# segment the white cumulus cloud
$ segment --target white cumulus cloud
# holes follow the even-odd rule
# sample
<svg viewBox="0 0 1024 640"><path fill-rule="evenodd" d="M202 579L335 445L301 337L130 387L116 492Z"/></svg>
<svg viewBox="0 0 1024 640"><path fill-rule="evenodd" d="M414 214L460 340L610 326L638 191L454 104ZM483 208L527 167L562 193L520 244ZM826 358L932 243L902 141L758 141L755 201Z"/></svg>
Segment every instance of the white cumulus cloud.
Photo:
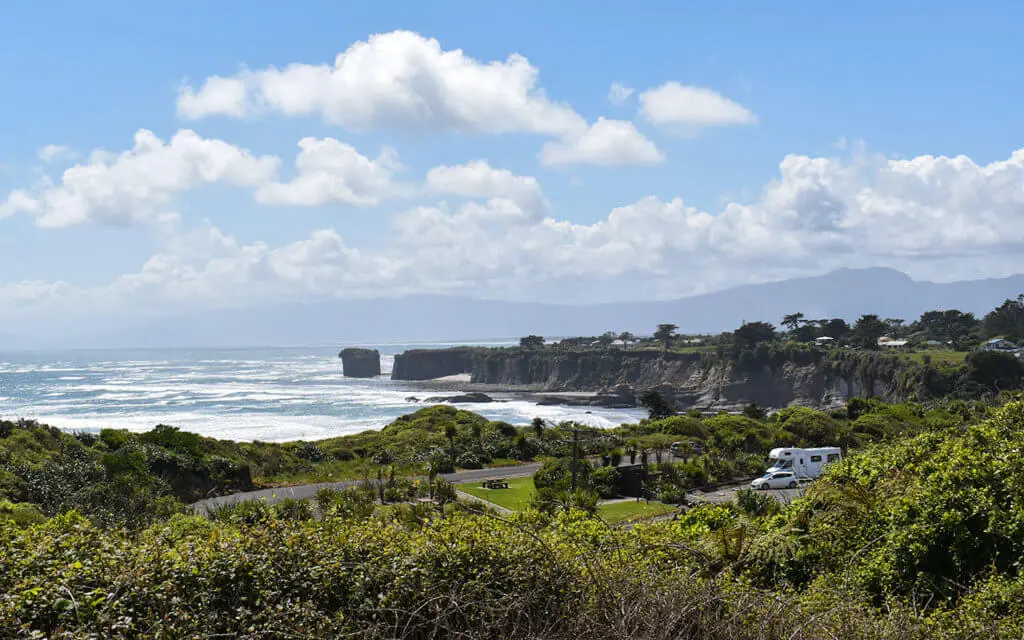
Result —
<svg viewBox="0 0 1024 640"><path fill-rule="evenodd" d="M655 144L642 135L632 122L602 118L578 135L568 137L560 141L553 141L545 144L540 155L541 162L546 165L590 164L610 166L621 165L649 165L663 162L665 157Z"/></svg>
<svg viewBox="0 0 1024 640"><path fill-rule="evenodd" d="M371 159L361 154L352 146L332 138L320 139L308 137L298 141L300 151L296 160L297 175L289 183L275 182L264 184L256 191L256 200L262 204L283 205L318 206L330 203L341 203L364 207L375 205L397 187L392 184L392 173L399 168L397 153L386 147L376 159Z"/></svg>
<svg viewBox="0 0 1024 640"><path fill-rule="evenodd" d="M524 131L558 136L585 128L585 121L571 107L550 100L538 85L538 70L522 55L513 54L503 61L482 62L469 57L461 49L443 50L439 42L408 31L398 31L370 36L367 41L357 42L337 56L333 64L291 64L285 67L243 72L233 77L210 76L199 88L183 86L178 99L178 113L186 119L217 115L237 117L264 110L291 116L321 115L326 121L360 131L383 126L421 130L500 133Z"/></svg>
<svg viewBox="0 0 1024 640"><path fill-rule="evenodd" d="M692 131L715 126L752 124L757 122L756 116L747 108L709 89L683 85L677 82L667 82L661 86L642 92L639 96L641 114L653 124L674 127L682 131Z"/></svg>
<svg viewBox="0 0 1024 640"><path fill-rule="evenodd" d="M544 213L547 208L541 189L535 177L517 175L506 169L493 168L485 160L478 160L460 165L434 167L428 172L425 181L428 189L438 194L453 195L470 198L505 199L517 204L527 215L538 216Z"/></svg>
<svg viewBox="0 0 1024 640"><path fill-rule="evenodd" d="M593 223L581 224L547 215L527 215L516 200L531 191L533 182L480 161L434 169L424 183L438 195L458 195L471 199L454 207L444 203L414 207L392 218L393 233L374 248L350 246L334 229L313 231L307 238L274 247L262 242L244 244L210 225L174 238L139 270L100 288L31 281L0 286L0 301L12 314L19 309L103 309L113 313L135 308L172 308L184 303L206 306L327 296L454 292L500 298L572 301L669 298L743 284L819 273L841 267L889 266L921 279L949 280L1010 275L1024 266L1024 149L1000 161L981 165L966 157L921 156L900 161L865 153L847 157L788 156L780 162L778 175L750 202L731 202L712 212L689 205L681 198L647 197L616 207Z"/></svg>
<svg viewBox="0 0 1024 640"><path fill-rule="evenodd" d="M87 222L126 224L134 221L159 219L164 213L161 209L175 194L201 185L222 182L238 186L255 187L271 179L276 174L279 161L273 156L257 156L221 140L203 138L190 130L181 130L166 143L149 130L141 129L135 135L133 149L117 154L99 150L92 153L88 162L68 168L57 182L47 177L32 188L12 191L0 206L0 217L20 212L33 216L41 227L65 227Z"/></svg>
<svg viewBox="0 0 1024 640"><path fill-rule="evenodd" d="M613 82L610 87L607 98L610 103L617 106L624 104L635 91L632 87L629 87L620 82Z"/></svg>
<svg viewBox="0 0 1024 640"><path fill-rule="evenodd" d="M46 144L37 151L37 156L42 162L47 163L55 160L73 158L75 154L74 150L67 146L55 144Z"/></svg>

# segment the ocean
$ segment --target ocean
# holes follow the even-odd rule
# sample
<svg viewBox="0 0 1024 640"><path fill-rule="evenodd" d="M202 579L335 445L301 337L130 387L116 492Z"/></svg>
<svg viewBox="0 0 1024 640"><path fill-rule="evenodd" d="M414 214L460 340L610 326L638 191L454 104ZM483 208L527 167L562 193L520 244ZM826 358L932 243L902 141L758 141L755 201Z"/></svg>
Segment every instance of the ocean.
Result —
<svg viewBox="0 0 1024 640"><path fill-rule="evenodd" d="M410 348L439 347L451 345L380 345L382 376L371 379L344 378L337 347L283 347L279 348L90 350L51 352L0 352L0 419L31 418L70 431L97 431L103 428L123 428L139 432L163 423L208 436L239 441L314 440L379 428L424 405L406 399L414 395L421 399L446 392L426 391L421 383L389 380L394 355ZM598 427L609 427L636 421L647 413L640 409L622 410L561 406L542 406L514 397L507 402L458 405L492 419L523 425L538 416L553 421L574 420Z"/></svg>

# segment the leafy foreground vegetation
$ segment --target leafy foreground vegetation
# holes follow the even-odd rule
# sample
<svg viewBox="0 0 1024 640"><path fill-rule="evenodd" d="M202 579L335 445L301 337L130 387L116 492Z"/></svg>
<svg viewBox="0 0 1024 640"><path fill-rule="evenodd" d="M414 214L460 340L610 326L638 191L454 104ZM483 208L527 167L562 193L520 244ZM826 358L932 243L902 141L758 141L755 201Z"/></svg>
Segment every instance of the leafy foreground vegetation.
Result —
<svg viewBox="0 0 1024 640"><path fill-rule="evenodd" d="M383 429L316 442L240 443L204 438L163 424L144 434L106 429L97 434L65 432L29 421L0 422L0 500L29 506L48 518L73 509L104 527L142 528L186 509L187 502L266 486L347 479L369 482L385 480L380 496L384 502L400 502L416 492L404 477L534 460L545 461L537 479L548 503L567 504L565 497L557 494L568 489L574 423L551 425L538 420L531 425L519 427L439 404L402 417ZM578 442L580 486L604 500L618 497L619 462L640 463L648 472L643 490L645 497L672 505L685 501L685 491L718 482L747 479L763 471L771 447L837 445L851 450L871 443L976 420L991 409L987 403L953 401L930 409L917 404L889 405L873 400L853 399L846 408L829 413L798 407L785 409L770 416L754 405L743 415L671 416L605 430L584 430ZM685 458L673 457L668 448L677 442Z"/></svg>
<svg viewBox="0 0 1024 640"><path fill-rule="evenodd" d="M317 508L250 503L206 517L176 514L134 531L85 518L72 510L50 518L18 508L19 518L0 517L0 638L163 638L222 637L325 638L529 637L562 638L1016 638L1024 634L1024 580L1018 563L1024 555L1024 403L1016 401L980 416L918 422L838 463L800 499L786 506L767 503L759 494L741 493L737 504L693 508L677 520L615 529L579 510L546 515L531 509L505 518L454 502L442 508L407 504L382 512L365 490L321 494ZM0 515L16 511L0 505Z"/></svg>

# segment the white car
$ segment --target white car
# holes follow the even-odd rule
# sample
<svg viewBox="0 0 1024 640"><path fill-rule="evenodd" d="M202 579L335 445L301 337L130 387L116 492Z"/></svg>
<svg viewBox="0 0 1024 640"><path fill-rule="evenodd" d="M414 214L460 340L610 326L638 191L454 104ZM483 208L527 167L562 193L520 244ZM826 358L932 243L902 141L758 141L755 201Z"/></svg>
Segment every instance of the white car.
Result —
<svg viewBox="0 0 1024 640"><path fill-rule="evenodd" d="M793 488L798 487L798 481L794 473L790 471L777 471L765 475L752 481L751 484L752 488L760 490L774 489Z"/></svg>

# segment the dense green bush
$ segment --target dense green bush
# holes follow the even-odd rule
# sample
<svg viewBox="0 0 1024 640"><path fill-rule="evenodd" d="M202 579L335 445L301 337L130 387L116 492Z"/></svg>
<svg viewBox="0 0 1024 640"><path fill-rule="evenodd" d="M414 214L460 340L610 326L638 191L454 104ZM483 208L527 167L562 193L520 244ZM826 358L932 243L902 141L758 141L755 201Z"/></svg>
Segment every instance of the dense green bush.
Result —
<svg viewBox="0 0 1024 640"><path fill-rule="evenodd" d="M609 466L603 466L594 470L590 476L589 483L593 490L603 499L609 499L617 497L618 493L617 485L620 475L616 467Z"/></svg>
<svg viewBox="0 0 1024 640"><path fill-rule="evenodd" d="M823 580L836 571L881 602L893 595L952 603L992 575L1016 577L1024 548L1024 467L1017 452L1024 450L1024 402L1007 404L986 421L966 429L954 427L868 448L863 455L849 457L830 467L825 479L812 488L809 498L796 504L788 514L790 555L782 567L788 580Z"/></svg>
<svg viewBox="0 0 1024 640"><path fill-rule="evenodd" d="M840 441L840 435L841 425L826 413L805 407L791 407L780 410L775 417L780 428L796 437L796 446L807 447L838 445Z"/></svg>
<svg viewBox="0 0 1024 640"><path fill-rule="evenodd" d="M568 457L545 460L541 467L533 476L534 485L539 489L563 485L568 486L572 473L572 459ZM580 485L587 483L594 470L593 466L588 460L578 460L576 466L577 480Z"/></svg>
<svg viewBox="0 0 1024 640"><path fill-rule="evenodd" d="M650 422L649 426L655 431L675 436L679 436L700 439L705 439L708 435L708 428L698 419L688 416L674 416Z"/></svg>
<svg viewBox="0 0 1024 640"><path fill-rule="evenodd" d="M102 528L72 512L41 521L41 512L15 523L9 503L0 503L0 637L99 638L260 637L426 637L669 638L934 638L1019 637L1024 628L1024 586L1018 564L1024 553L1024 470L1024 403L1015 402L993 411L989 419L963 427L963 414L976 411L966 404L928 410L914 405L874 407L858 417L862 427L882 417L888 440L834 464L806 496L785 507L755 492L738 491L736 504L695 507L672 521L614 529L583 513L596 508L595 496L582 487L577 496L552 486L544 489L547 515L473 515L467 507L440 510L427 504L376 510L370 488L320 492L315 519L310 503L286 501L276 507L252 501L214 511L209 519L177 514L138 532ZM706 454L682 463L664 463L655 470L661 479L734 473L758 455L727 457ZM25 461L45 462L46 441L62 435L11 430ZM103 472L138 473L136 453L157 444L123 441L126 450ZM731 425L743 432L780 427L718 418L709 419L710 440ZM424 493L425 485L384 477L381 484L404 498ZM566 459L544 465L553 486L565 481ZM678 485L667 481L657 494L670 502L680 498ZM587 470L589 480L614 469Z"/></svg>

